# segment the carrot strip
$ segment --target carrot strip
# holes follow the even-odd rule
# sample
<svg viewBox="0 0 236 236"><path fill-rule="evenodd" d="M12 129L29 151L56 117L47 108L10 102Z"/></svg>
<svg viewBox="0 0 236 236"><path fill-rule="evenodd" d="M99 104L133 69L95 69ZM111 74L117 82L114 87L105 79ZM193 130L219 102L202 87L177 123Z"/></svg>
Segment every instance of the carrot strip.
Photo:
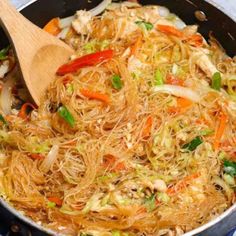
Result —
<svg viewBox="0 0 236 236"><path fill-rule="evenodd" d="M101 92L96 92L85 89L80 89L80 93L85 97L90 98L88 99L93 99L101 101L107 104L109 104L109 99L108 95L100 93Z"/></svg>
<svg viewBox="0 0 236 236"><path fill-rule="evenodd" d="M32 153L28 155L30 156L28 157L30 157L35 160L41 160L45 158L46 157L41 154L38 154Z"/></svg>
<svg viewBox="0 0 236 236"><path fill-rule="evenodd" d="M54 202L57 206L62 206L63 201L59 198L54 196L50 197L48 197L48 199L50 202Z"/></svg>
<svg viewBox="0 0 236 236"><path fill-rule="evenodd" d="M110 155L106 155L104 158L103 167L106 168L111 168L112 171L120 171L126 169L126 167L124 163L125 162L121 162L115 163L117 162L117 158L115 156L108 154Z"/></svg>
<svg viewBox="0 0 236 236"><path fill-rule="evenodd" d="M53 36L57 36L61 31L60 27L59 26L59 18L54 18L48 22L44 27L43 29L50 34L55 35Z"/></svg>
<svg viewBox="0 0 236 236"><path fill-rule="evenodd" d="M26 103L24 104L23 104L18 114L18 118L19 117L23 119L27 119L28 118L27 109L28 108L32 108L33 110L37 108L32 104L30 103Z"/></svg>
<svg viewBox="0 0 236 236"><path fill-rule="evenodd" d="M166 76L166 80L165 83L167 84L180 86L184 86L184 80L180 79L179 78L174 76L175 75L169 74Z"/></svg>
<svg viewBox="0 0 236 236"><path fill-rule="evenodd" d="M142 36L141 35L137 38L136 42L132 45L131 49L131 53L129 54L136 56L139 49L140 49L142 42Z"/></svg>
<svg viewBox="0 0 236 236"><path fill-rule="evenodd" d="M158 30L163 33L175 36L181 38L184 36L184 33L176 28L172 26L166 25L157 25L157 30Z"/></svg>
<svg viewBox="0 0 236 236"><path fill-rule="evenodd" d="M184 178L178 183L175 185L171 187L167 190L167 194L171 196L176 194L177 193L181 191L189 185L191 181L199 177L201 175L198 173L194 173L196 174L193 174Z"/></svg>
<svg viewBox="0 0 236 236"><path fill-rule="evenodd" d="M201 47L203 44L203 38L202 36L198 34L195 34L190 36L185 40L194 46L199 47Z"/></svg>
<svg viewBox="0 0 236 236"><path fill-rule="evenodd" d="M145 125L142 131L142 138L148 138L150 135L153 122L153 118L150 116L149 116L146 121Z"/></svg>
<svg viewBox="0 0 236 236"><path fill-rule="evenodd" d="M177 107L182 108L180 109L185 109L193 105L193 102L191 100L179 97L177 99Z"/></svg>
<svg viewBox="0 0 236 236"><path fill-rule="evenodd" d="M223 135L225 131L228 120L228 116L225 113L221 113L220 117L219 118L219 126L217 128L215 137L213 145L215 150L219 149L220 143Z"/></svg>

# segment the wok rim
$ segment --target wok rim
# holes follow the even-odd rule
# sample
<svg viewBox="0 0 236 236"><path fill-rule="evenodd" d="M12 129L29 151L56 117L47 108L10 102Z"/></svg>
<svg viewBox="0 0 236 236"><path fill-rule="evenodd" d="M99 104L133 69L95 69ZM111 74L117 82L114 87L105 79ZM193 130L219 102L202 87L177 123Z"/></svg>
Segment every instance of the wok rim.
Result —
<svg viewBox="0 0 236 236"><path fill-rule="evenodd" d="M18 218L27 224L41 231L50 235L54 235L63 236L64 234L55 231L51 229L45 227L34 221L30 218L29 217L24 215L19 211L17 210L9 203L2 197L0 197L0 204L11 213ZM197 228L183 234L183 236L192 236L200 233L206 230L220 222L228 216L229 216L235 212L236 212L236 203L229 208L220 215L203 225ZM225 10L225 8L221 6L212 0L204 0L208 3L219 10L224 14L230 17L235 23L236 25L236 16L233 16L232 14ZM23 10L34 3L38 1L39 0L31 0L27 3L23 4L18 7L18 11L22 11Z"/></svg>

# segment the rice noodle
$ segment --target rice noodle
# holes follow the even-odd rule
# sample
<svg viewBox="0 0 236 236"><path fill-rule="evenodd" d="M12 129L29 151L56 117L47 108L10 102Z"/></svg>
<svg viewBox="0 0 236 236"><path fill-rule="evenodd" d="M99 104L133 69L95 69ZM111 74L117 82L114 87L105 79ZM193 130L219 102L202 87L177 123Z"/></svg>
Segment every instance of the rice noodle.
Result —
<svg viewBox="0 0 236 236"><path fill-rule="evenodd" d="M0 165L0 193L10 204L41 225L54 230L59 234L75 236L80 235L111 235L148 236L170 234L176 235L184 233L203 225L225 211L229 207L235 203L235 177L231 168L224 168L225 161L235 162L236 103L234 99L235 89L236 61L228 57L216 46L215 41L210 45L202 39L195 26L187 27L183 29L173 28L178 18L166 9L126 2L113 4L100 16L92 17L89 12L80 11L81 17L76 18L78 33L70 27L70 17L62 21L63 30L59 36L76 49L71 59L75 58L79 61L85 59L84 67L75 72L55 77L38 109L31 110L26 109L26 120L18 116L19 110L15 99L12 104L10 89L15 81L7 80L8 85L1 94L1 105L6 106L5 111L8 117L1 110L0 125L1 160ZM105 49L105 54L113 52L112 58L94 63L96 56L103 54ZM211 77L216 70L222 74L222 81L214 81ZM13 90L19 99L19 81ZM163 23L163 32L157 30L155 25ZM103 11L105 6L101 4L95 13ZM8 98L7 104L2 100Z"/></svg>

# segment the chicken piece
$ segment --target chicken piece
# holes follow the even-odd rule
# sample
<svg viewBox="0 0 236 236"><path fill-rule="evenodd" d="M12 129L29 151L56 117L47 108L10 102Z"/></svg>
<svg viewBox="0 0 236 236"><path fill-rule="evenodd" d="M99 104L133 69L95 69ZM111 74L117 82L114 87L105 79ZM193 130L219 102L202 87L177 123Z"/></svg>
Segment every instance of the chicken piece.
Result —
<svg viewBox="0 0 236 236"><path fill-rule="evenodd" d="M198 67L199 65L199 68L208 76L206 77L212 78L213 74L219 71L217 70L216 66L211 62L210 58L204 53L202 52L197 52L195 53L194 53L193 57L196 58L196 63Z"/></svg>
<svg viewBox="0 0 236 236"><path fill-rule="evenodd" d="M81 34L85 35L91 32L91 27L90 22L92 18L92 16L91 12L87 11L79 10L76 14L76 19L72 22L72 26L75 31L79 34Z"/></svg>

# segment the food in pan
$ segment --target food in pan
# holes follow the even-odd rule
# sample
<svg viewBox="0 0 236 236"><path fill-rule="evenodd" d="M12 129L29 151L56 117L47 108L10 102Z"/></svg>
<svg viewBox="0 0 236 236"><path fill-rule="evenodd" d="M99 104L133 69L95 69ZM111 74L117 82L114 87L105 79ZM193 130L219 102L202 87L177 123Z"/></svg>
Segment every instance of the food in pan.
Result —
<svg viewBox="0 0 236 236"><path fill-rule="evenodd" d="M7 48L0 52L0 73L3 78L0 101L1 109L0 137L1 141L0 166L0 186L1 196L23 214L31 218L40 225L68 235L105 235L109 236L156 235L180 235L204 224L218 216L235 203L236 149L236 60L227 56L216 40L211 36L208 43L198 31L197 25L187 25L165 8L157 6L142 6L135 3L126 2L110 4L102 15L94 16L90 11L78 11L75 16L64 19L55 18L45 26L45 30L63 39L76 50L76 54L71 56L70 61L61 66L55 74L55 80L48 89L39 107L30 103L20 80L11 51Z"/></svg>

